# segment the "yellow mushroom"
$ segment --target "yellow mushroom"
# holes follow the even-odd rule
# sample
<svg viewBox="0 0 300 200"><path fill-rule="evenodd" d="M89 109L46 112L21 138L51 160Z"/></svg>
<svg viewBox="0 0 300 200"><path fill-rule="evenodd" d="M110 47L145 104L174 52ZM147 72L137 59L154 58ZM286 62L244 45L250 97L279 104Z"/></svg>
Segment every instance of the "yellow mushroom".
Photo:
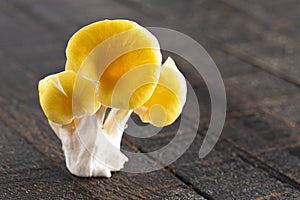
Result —
<svg viewBox="0 0 300 200"><path fill-rule="evenodd" d="M177 119L181 112L186 100L187 89L186 84L185 78L177 68L175 62L169 57L165 62L162 69L158 83L150 99L140 107L134 110L135 113L137 113L143 122L148 122L156 126L161 127L169 125L173 123Z"/></svg>
<svg viewBox="0 0 300 200"><path fill-rule="evenodd" d="M75 117L87 114L94 114L98 109L101 104L97 101L95 92L97 87L97 85L85 79L78 76L72 71L66 71L56 74L48 76L40 81L38 86L39 92L40 103L43 110L47 118L51 121L63 125L71 123Z"/></svg>
<svg viewBox="0 0 300 200"><path fill-rule="evenodd" d="M175 65L174 61L170 58L161 66L161 55L157 39L147 30L134 22L126 20L104 20L87 26L81 29L73 35L68 44L66 51L67 61L65 67L66 71L51 75L41 80L38 87L41 106L53 130L61 140L67 167L72 174L85 177L98 176L111 177L111 171L119 171L128 159L120 150L121 139L128 120L133 111L137 113L144 122L149 122L157 126L165 126L173 123L180 114L186 99L186 81ZM112 108L108 113L107 107Z"/></svg>
<svg viewBox="0 0 300 200"><path fill-rule="evenodd" d="M105 113L105 107L101 107L96 97L96 91L97 85L90 81L78 76L74 71L65 71L52 75L48 76L40 81L38 87L39 91L40 103L43 110L49 121L50 126L61 140L65 156L67 167L72 174L84 177L98 176L111 177L111 171L117 171L123 168L124 163L129 159L120 152L120 144L122 135L129 117L132 111L124 110L124 111L113 109L104 124L103 120Z"/></svg>
<svg viewBox="0 0 300 200"><path fill-rule="evenodd" d="M98 98L102 105L122 109L132 109L141 106L152 94L159 76L161 61L161 55L158 41L151 33L141 26L134 22L127 20L105 20L88 25L81 29L72 36L68 43L66 51L67 61L66 66L66 70L72 70L78 73L78 75L86 78L92 81L99 82L98 94ZM116 91L116 85L121 78L123 79L123 86L126 90L123 89ZM125 95L128 102L123 101ZM134 75L134 80L131 79Z"/></svg>

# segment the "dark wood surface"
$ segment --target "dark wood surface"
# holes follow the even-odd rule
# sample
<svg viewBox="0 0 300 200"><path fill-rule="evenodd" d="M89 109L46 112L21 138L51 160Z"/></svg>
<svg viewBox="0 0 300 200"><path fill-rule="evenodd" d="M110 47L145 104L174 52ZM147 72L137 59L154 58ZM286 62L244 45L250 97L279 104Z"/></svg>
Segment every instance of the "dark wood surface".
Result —
<svg viewBox="0 0 300 200"><path fill-rule="evenodd" d="M102 1L94 0L82 1L74 0L0 0L0 7L0 168L0 199L256 199L300 199L300 27L300 2L296 0L275 0L269 1L251 0L189 0L185 1L157 0ZM201 117L197 135L191 147L177 160L169 166L155 172L136 174L121 172L114 173L112 178L80 178L73 176L66 170L60 142L50 128L38 102L37 84L39 80L47 75L63 70L65 61L64 50L69 37L81 27L92 22L108 18L126 18L136 21L145 26L154 26L170 28L183 32L198 41L208 52L216 63L223 77L227 93L228 107L225 126L220 139L211 153L203 159L198 159L198 152L209 123L210 111L210 101L208 91L200 76L196 76L187 62L175 56L180 68L193 86L199 98ZM123 149L139 152L149 152L160 148L169 143L176 133L177 123L165 129L158 135L145 139L125 135L122 145ZM197 122L192 111L182 114L192 122ZM183 134L189 135L190 130L186 129Z"/></svg>

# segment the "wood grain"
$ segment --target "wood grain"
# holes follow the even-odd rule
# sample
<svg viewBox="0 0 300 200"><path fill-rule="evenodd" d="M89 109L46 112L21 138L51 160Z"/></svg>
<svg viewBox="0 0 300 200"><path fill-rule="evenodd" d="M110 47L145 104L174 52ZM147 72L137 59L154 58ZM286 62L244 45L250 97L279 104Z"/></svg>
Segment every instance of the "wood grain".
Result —
<svg viewBox="0 0 300 200"><path fill-rule="evenodd" d="M299 125L299 51L299 2L295 0L267 2L255 1L220 0L176 1L146 1L128 0L101 1L93 0L88 1L58 0L49 1L29 0L2 0L0 4L0 133L0 199L37 198L42 199L195 199L300 199L300 193L299 148L300 150ZM210 98L204 82L187 60L168 52L163 52L164 58L171 54L197 94L198 102L186 101L192 105L190 110L186 110L182 116L188 119L180 133L182 145L193 136L193 131L197 129L197 136L190 148L174 163L158 171L141 174L134 174L122 172L115 173L111 179L94 178L85 179L72 176L66 169L60 143L51 130L39 106L37 88L38 81L44 76L63 70L65 62L64 50L69 37L83 25L106 18L126 18L137 21L144 26L155 26L171 28L187 34L204 46L217 65L224 79L228 102L228 111L224 131L214 150L204 159L198 159L198 151L208 128L210 116ZM148 138L135 138L126 133L121 147L126 150L146 153L162 148L170 142L178 131L180 118L174 125L164 128L155 136ZM147 157L144 163L132 163L141 167L149 162L164 163L160 158ZM199 123L193 108L200 106L201 118ZM135 129L131 130L144 134L149 133L149 128ZM133 121L138 119L133 115Z"/></svg>

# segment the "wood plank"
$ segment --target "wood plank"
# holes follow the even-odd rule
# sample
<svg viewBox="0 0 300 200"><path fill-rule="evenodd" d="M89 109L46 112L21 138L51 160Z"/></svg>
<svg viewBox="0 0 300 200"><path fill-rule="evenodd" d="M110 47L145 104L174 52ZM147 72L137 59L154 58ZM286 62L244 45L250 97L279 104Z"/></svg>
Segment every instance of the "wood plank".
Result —
<svg viewBox="0 0 300 200"><path fill-rule="evenodd" d="M300 88L296 86L262 71L259 71L245 75L236 77L232 77L225 80L226 85L232 93L239 97L243 99L243 101L250 102L256 104L261 107L269 113L272 113L295 128L299 127L299 118L297 114L300 110L300 109L297 103L297 97L300 91ZM278 100L276 104L273 103L276 99Z"/></svg>
<svg viewBox="0 0 300 200"><path fill-rule="evenodd" d="M257 112L257 108L249 107L248 109L242 108L238 112L237 108L232 116L228 119L223 135L225 139L243 151L248 153L249 155L241 154L246 159L252 156L263 162L271 168L277 170L279 178L283 174L291 180L296 187L299 187L299 183L300 172L298 166L300 161L297 155L297 149L299 149L300 143L299 131L290 129L288 126L281 121L271 117L266 114Z"/></svg>
<svg viewBox="0 0 300 200"><path fill-rule="evenodd" d="M227 35L224 37L224 35L219 35L220 31L216 31L216 36L213 37L228 46L223 49L243 59L248 62L258 66L259 67L282 78L299 85L299 68L298 67L299 57L297 52L299 52L299 40L297 40L297 37L293 37L278 32L277 31L268 29L268 27L229 6L229 7L226 4L221 4L217 2L208 1L209 3L203 7L213 10L212 11L225 10L226 14L224 14L221 11L219 20L222 20L221 18L223 14L223 21L220 21L220 26L219 28L227 32ZM290 9L290 11L293 15L297 15L297 5L294 0L294 4L290 2L283 3L286 5L282 7L281 4L273 4L272 10L280 10L283 11L284 7L294 7L295 9ZM289 24L290 27L296 27L296 20L290 21L284 24ZM228 24L228 23L232 23L233 21L240 21L235 24ZM230 33L228 35L229 29L233 33ZM227 22L227 25L223 26L223 24ZM226 22L224 17L226 15ZM235 19L240 19L240 20L235 20ZM281 12L281 15L284 14ZM236 28L236 27L240 27L240 28ZM277 13L280 16L279 13Z"/></svg>
<svg viewBox="0 0 300 200"><path fill-rule="evenodd" d="M278 98L265 98L260 104L265 107L273 113L276 113L286 119L290 119L291 123L291 125L295 127L300 125L299 117L300 105L299 106L300 99L300 95L297 91L297 93L283 96L279 96Z"/></svg>

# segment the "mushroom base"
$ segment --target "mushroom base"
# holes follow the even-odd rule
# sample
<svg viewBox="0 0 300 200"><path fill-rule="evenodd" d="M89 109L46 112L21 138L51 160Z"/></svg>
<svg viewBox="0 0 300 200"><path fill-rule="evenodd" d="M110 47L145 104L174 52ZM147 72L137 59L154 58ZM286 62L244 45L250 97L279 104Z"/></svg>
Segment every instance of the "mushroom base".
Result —
<svg viewBox="0 0 300 200"><path fill-rule="evenodd" d="M70 124L62 125L49 121L50 125L58 137L61 141L65 157L67 169L73 174L80 177L111 177L111 171L118 171L123 168L128 159L120 150L121 139L127 122L132 111L125 111L116 109L112 109L109 113L104 123L101 119L104 119L106 109L99 109L99 111L93 115L89 116L85 116L79 119L73 120Z"/></svg>

